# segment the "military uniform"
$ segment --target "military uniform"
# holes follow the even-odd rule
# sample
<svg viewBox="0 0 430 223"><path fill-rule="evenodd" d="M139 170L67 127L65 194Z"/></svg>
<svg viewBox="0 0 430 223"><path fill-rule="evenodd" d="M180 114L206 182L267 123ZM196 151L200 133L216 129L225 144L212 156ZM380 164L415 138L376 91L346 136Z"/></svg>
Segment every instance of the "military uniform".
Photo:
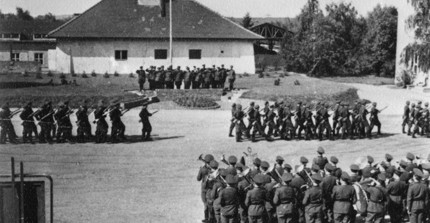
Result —
<svg viewBox="0 0 430 223"><path fill-rule="evenodd" d="M215 70L214 71L214 84L215 88L220 88L222 87L221 84L223 77L222 78L222 73L220 68L219 68Z"/></svg>
<svg viewBox="0 0 430 223"><path fill-rule="evenodd" d="M92 138L91 127L91 125L88 118L88 109L86 105L82 105L76 113L77 121L77 141L80 142L85 142L85 140L88 140Z"/></svg>
<svg viewBox="0 0 430 223"><path fill-rule="evenodd" d="M194 79L193 75L194 73L190 71L189 67L187 67L185 72L184 73L184 89L190 89L193 78Z"/></svg>
<svg viewBox="0 0 430 223"><path fill-rule="evenodd" d="M340 112L340 118L339 124L341 125L337 128L341 128L341 138L344 139L345 139L347 134L349 134L351 138L352 137L351 128L351 123L349 117L350 119L350 113L348 109L348 105L347 104L343 104L342 107L339 112Z"/></svg>
<svg viewBox="0 0 430 223"><path fill-rule="evenodd" d="M236 105L234 102L232 105L231 112L232 118L231 116L229 131L229 137L233 137L232 133L235 127L235 123L236 119L235 120Z"/></svg>
<svg viewBox="0 0 430 223"><path fill-rule="evenodd" d="M425 211L428 210L429 198L429 189L427 185L421 179L423 175L422 171L416 168L413 171L415 175L414 178L416 179L415 182L410 185L407 194L407 200L406 205L407 209L410 214L410 223L420 223L424 222Z"/></svg>
<svg viewBox="0 0 430 223"><path fill-rule="evenodd" d="M312 174L312 178L315 183L315 185L314 185L307 190L306 190L302 203L305 208L305 213L306 223L322 223L323 197L322 190L319 186L319 182L321 182L321 178L322 177L317 174L313 175Z"/></svg>
<svg viewBox="0 0 430 223"><path fill-rule="evenodd" d="M380 185L375 185L377 186L369 187L364 187L364 189L368 194L368 203L367 210L366 223L379 223L384 221L385 210L386 198L386 190ZM384 174L379 174L382 175Z"/></svg>
<svg viewBox="0 0 430 223"><path fill-rule="evenodd" d="M203 81L203 79L202 74L199 69L194 69L196 70L193 70L194 75L193 75L194 77L192 85L193 90L194 89L198 89L200 88Z"/></svg>
<svg viewBox="0 0 430 223"><path fill-rule="evenodd" d="M37 130L37 128L34 122L33 111L31 102L30 102L23 108L25 109L21 112L20 117L23 122L22 124L23 126L23 131L22 133L23 137L23 141L25 144L28 140L31 143L33 143L32 134L34 131L35 128L36 130L36 135L34 136L38 137Z"/></svg>
<svg viewBox="0 0 430 223"><path fill-rule="evenodd" d="M221 213L221 222L224 223L235 223L237 222L238 214L239 198L239 194L238 190L234 187L237 183L237 181L235 177L231 175L226 176L227 187L221 191L219 195L220 199Z"/></svg>
<svg viewBox="0 0 430 223"><path fill-rule="evenodd" d="M371 132L374 126L377 126L378 129L377 134L380 135L381 133L381 124L379 120L378 115L380 111L377 108L376 110L376 105L375 103L370 112L370 129L369 131Z"/></svg>
<svg viewBox="0 0 430 223"><path fill-rule="evenodd" d="M369 123L367 119L368 111L365 106L365 104L362 104L359 111L359 121L361 124L361 132L359 132L361 138L366 136L370 138L371 136L371 132Z"/></svg>
<svg viewBox="0 0 430 223"><path fill-rule="evenodd" d="M402 133L406 133L405 128L406 124L407 125L409 126L410 122L409 122L411 110L410 109L410 103L411 102L407 101L405 107L404 105L404 110L402 118Z"/></svg>
<svg viewBox="0 0 430 223"><path fill-rule="evenodd" d="M184 78L184 72L182 71L181 70L179 65L177 68L178 69L174 71L174 81L176 88L177 89L181 89L182 82Z"/></svg>
<svg viewBox="0 0 430 223"><path fill-rule="evenodd" d="M164 67L160 67L156 73L155 71L155 88L158 89L162 89L164 88L165 72L163 68Z"/></svg>
<svg viewBox="0 0 430 223"><path fill-rule="evenodd" d="M214 160L214 157L209 154L204 157L205 165L201 167L200 167L199 171L197 175L197 181L201 181L201 198L204 205L204 221L206 222L209 218L209 212L206 195L208 190L209 190L209 176L212 167L209 166L210 162ZM212 163L215 165L216 163L217 162Z"/></svg>
<svg viewBox="0 0 430 223"><path fill-rule="evenodd" d="M144 140L149 140L152 129L149 119L149 117L153 115L147 111L147 106L143 106L139 114L140 119L142 123L142 135L141 139Z"/></svg>
<svg viewBox="0 0 430 223"><path fill-rule="evenodd" d="M334 202L333 206L334 220L335 223L347 223L351 222L351 212L353 211L353 207L352 205L357 201L355 189L350 185L338 185L333 188L332 197L332 199ZM341 174L346 176L342 176L342 180L347 181L349 182L350 178L345 174Z"/></svg>
<svg viewBox="0 0 430 223"><path fill-rule="evenodd" d="M294 221L295 209L296 209L295 204L297 203L296 196L296 191L293 187L288 184L292 179L292 175L289 173L284 173L282 176L282 181L285 183L276 189L274 194L273 203L276 207L276 212L278 223L289 223Z"/></svg>
<svg viewBox="0 0 430 223"><path fill-rule="evenodd" d="M174 89L174 76L173 72L174 72L170 66L165 73L165 77L164 82L166 90L167 89Z"/></svg>
<svg viewBox="0 0 430 223"><path fill-rule="evenodd" d="M313 138L313 132L314 126L312 118L312 113L309 106L304 109L304 121L305 119L303 126L304 124L305 132L305 136L306 140L311 140L309 139Z"/></svg>
<svg viewBox="0 0 430 223"><path fill-rule="evenodd" d="M151 66L148 72L148 78L149 86L150 90L155 90L156 88L155 77L156 79L156 71L154 66Z"/></svg>
<svg viewBox="0 0 430 223"><path fill-rule="evenodd" d="M260 175L255 175L254 180L257 185L257 187L255 187L247 193L245 201L245 204L248 208L248 213L249 223L263 223L263 221L265 213L265 202L268 200L267 195L267 191L260 185L264 184L264 178Z"/></svg>
<svg viewBox="0 0 430 223"><path fill-rule="evenodd" d="M0 128L1 126L0 135L0 144L2 144L6 143L6 137L8 138L9 142L14 143L15 143L15 136L13 126L11 122L11 112L7 103L6 105L2 106L2 108L0 111Z"/></svg>
<svg viewBox="0 0 430 223"><path fill-rule="evenodd" d="M323 209L325 214L324 218L326 222L334 222L333 208L334 202L333 198L332 197L333 188L335 187L337 183L337 178L331 174L334 170L334 166L329 163L325 164L325 168L328 173L323 178L321 184L322 194L323 192L324 205Z"/></svg>
<svg viewBox="0 0 430 223"><path fill-rule="evenodd" d="M233 90L234 86L234 83L236 78L236 74L233 68L233 66L230 67L232 68L228 71L227 76L228 76L229 88L230 91Z"/></svg>
<svg viewBox="0 0 430 223"><path fill-rule="evenodd" d="M317 114L320 118L320 122L318 126L318 132L319 136L318 136L320 140L322 140L323 132L325 131L327 140L328 139L331 139L331 135L330 137L332 131L329 120L330 115L328 113L328 109L329 105L327 103L324 108L323 106L317 113ZM323 167L320 166L321 169L323 169Z"/></svg>
<svg viewBox="0 0 430 223"><path fill-rule="evenodd" d="M333 124L332 133L334 136L339 134L339 130L340 128L336 125L339 123L339 119L341 106L341 102L339 101L338 100L334 108L333 109Z"/></svg>
<svg viewBox="0 0 430 223"><path fill-rule="evenodd" d="M119 104L116 104L110 112L110 118L112 122L111 133L111 141L113 142L117 142L118 140L118 138L123 140L127 139L125 137L125 126L121 119L122 113L119 108Z"/></svg>
<svg viewBox="0 0 430 223"><path fill-rule="evenodd" d="M69 115L71 114L71 112L67 106L66 102L65 104L61 104L59 109L58 110L54 115L56 121L57 127L57 132L56 139L57 143L61 143L67 141L71 142L71 138L72 136L71 134L72 126Z"/></svg>
<svg viewBox="0 0 430 223"><path fill-rule="evenodd" d="M295 135L295 128L293 123L292 120L293 115L288 107L285 107L283 110L282 120L280 120L281 124L281 129L280 134L283 139L288 139L288 136L290 139L294 139Z"/></svg>
<svg viewBox="0 0 430 223"><path fill-rule="evenodd" d="M42 107L40 112L34 116L36 117L36 118L39 122L40 127L41 125L41 130L39 136L39 142L44 143L53 141L52 140L51 134L54 122L53 115L54 113L52 109L52 105L51 102L46 102Z"/></svg>
<svg viewBox="0 0 430 223"><path fill-rule="evenodd" d="M243 124L244 112L242 111L242 107L239 105L238 105L236 110L234 113L235 124L236 132L236 141L239 142L242 140L242 133L245 129L244 122Z"/></svg>
<svg viewBox="0 0 430 223"><path fill-rule="evenodd" d="M96 138L95 142L98 143L103 143L107 141L108 125L105 118L106 116L105 111L106 113L106 107L102 105L104 104L101 102L100 101L98 107L94 113L95 121L94 121L96 124L96 130L95 134Z"/></svg>
<svg viewBox="0 0 430 223"><path fill-rule="evenodd" d="M264 129L263 128L261 122L261 116L258 104L253 111L253 112L249 114L252 115L254 121L250 124L252 124L252 133L251 137L254 142L255 140L255 136L258 131L261 136L265 137Z"/></svg>
<svg viewBox="0 0 430 223"><path fill-rule="evenodd" d="M404 208L403 202L406 198L408 187L408 186L405 181L395 180L390 182L387 186L387 199L388 197L387 205L387 209L388 213L390 216L390 222L395 223L401 223L402 221L402 211Z"/></svg>
<svg viewBox="0 0 430 223"><path fill-rule="evenodd" d="M146 81L146 74L144 69L143 71L143 67L140 67L140 70L137 70L136 72L138 75L138 82L140 91L143 91L144 89L144 85Z"/></svg>

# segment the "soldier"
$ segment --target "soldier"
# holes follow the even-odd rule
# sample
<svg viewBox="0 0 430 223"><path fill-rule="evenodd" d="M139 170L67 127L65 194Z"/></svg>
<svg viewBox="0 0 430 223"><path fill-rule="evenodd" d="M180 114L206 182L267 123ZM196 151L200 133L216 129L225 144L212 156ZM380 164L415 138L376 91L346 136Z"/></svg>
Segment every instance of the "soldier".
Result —
<svg viewBox="0 0 430 223"><path fill-rule="evenodd" d="M60 103L59 108L55 114L54 115L56 121L57 127L57 132L56 139L57 143L62 143L66 141L70 142L72 141L71 137L71 132L72 126L69 115L73 113L68 107L67 104L69 103L65 102L64 103Z"/></svg>
<svg viewBox="0 0 430 223"><path fill-rule="evenodd" d="M312 139L314 135L313 132L314 126L312 118L312 112L310 109L310 105L307 105L304 110L304 121L305 119L303 126L304 124L305 130L305 139L308 140Z"/></svg>
<svg viewBox="0 0 430 223"><path fill-rule="evenodd" d="M305 193L302 204L304 205L305 209L305 214L306 222L309 223L321 223L322 221L322 217L323 199L322 190L319 185L322 179L320 175L319 174L315 174L311 176L312 182L312 187L309 188Z"/></svg>
<svg viewBox="0 0 430 223"><path fill-rule="evenodd" d="M221 69L220 71L222 79L221 80L221 88L224 89L225 89L225 84L227 77L227 71L224 67L224 64L221 65Z"/></svg>
<svg viewBox="0 0 430 223"><path fill-rule="evenodd" d="M147 104L143 104L142 108L139 114L140 120L141 123L142 121L142 133L141 140L144 141L146 140L147 141L151 139L151 135L152 127L150 123L149 118L152 114L148 112L147 108Z"/></svg>
<svg viewBox="0 0 430 223"><path fill-rule="evenodd" d="M430 123L429 122L430 118L429 103L427 102L423 105L425 106L421 111L422 115L421 113L421 136L424 136L422 135L427 134L427 137L430 137L430 131L429 127Z"/></svg>
<svg viewBox="0 0 430 223"><path fill-rule="evenodd" d="M234 86L234 81L235 83L236 76L235 72L233 68L233 64L232 66L231 64L230 69L227 74L228 78L229 85L229 89L230 91L233 90Z"/></svg>
<svg viewBox="0 0 430 223"><path fill-rule="evenodd" d="M172 68L172 66L169 66L166 72L165 73L165 77L164 82L166 90L167 89L173 89L174 87L174 76Z"/></svg>
<svg viewBox="0 0 430 223"><path fill-rule="evenodd" d="M381 135L381 124L379 120L378 115L381 112L376 108L377 104L378 103L374 102L373 101L372 106L370 113L370 134L371 134L373 127L376 125L378 129L377 134L380 135Z"/></svg>
<svg viewBox="0 0 430 223"><path fill-rule="evenodd" d="M192 84L192 88L195 89L199 89L201 86L202 81L203 83L202 74L203 73L201 73L199 68L194 67L193 74L194 72L194 79Z"/></svg>
<svg viewBox="0 0 430 223"><path fill-rule="evenodd" d="M351 177L345 172L342 172L340 180L340 185L334 186L332 194L332 199L334 202L333 208L334 218L334 223L351 223L351 212L353 209L353 204L357 201L355 189L350 184Z"/></svg>
<svg viewBox="0 0 430 223"><path fill-rule="evenodd" d="M403 119L402 124L402 133L406 134L405 127L407 125L409 126L410 112L411 114L410 107L410 101L406 101L405 107L404 108L404 112L402 118ZM411 128L407 128L409 129Z"/></svg>
<svg viewBox="0 0 430 223"><path fill-rule="evenodd" d="M13 126L11 122L11 117L12 117L10 109L8 103L5 103L0 111L0 128L1 126L0 135L0 144L5 144L6 142L6 137L7 137L10 143L16 143L15 138Z"/></svg>
<svg viewBox="0 0 430 223"><path fill-rule="evenodd" d="M283 110L282 120L279 120L281 124L281 130L280 132L281 138L286 139L288 139L288 135L289 135L289 139L294 139L295 135L295 130L294 125L292 121L293 114L288 106L285 105L284 109Z"/></svg>
<svg viewBox="0 0 430 223"><path fill-rule="evenodd" d="M368 203L367 210L366 223L379 223L384 221L386 199L386 195L387 197L386 191L383 185L386 179L385 174L380 173L378 176L378 180L373 180L373 178L372 177L373 182L374 183L369 186L364 186L364 190L368 193Z"/></svg>
<svg viewBox="0 0 430 223"><path fill-rule="evenodd" d="M220 196L221 212L221 222L224 223L235 223L237 219L238 214L239 198L239 194L238 189L236 189L237 182L237 178L236 178L232 175L227 175L226 179L227 187L223 190L220 193L219 198Z"/></svg>
<svg viewBox="0 0 430 223"><path fill-rule="evenodd" d="M95 134L96 138L95 142L98 143L103 143L107 141L108 125L105 119L106 117L107 108L104 105L103 101L101 99L98 103L98 107L94 113L95 120L94 123L96 123L96 130Z"/></svg>
<svg viewBox="0 0 430 223"><path fill-rule="evenodd" d="M412 134L411 130L413 130L413 126L415 121L416 111L415 107L416 107L414 103L412 103L411 106L410 117L408 121L408 135L412 135Z"/></svg>
<svg viewBox="0 0 430 223"><path fill-rule="evenodd" d="M322 180L321 185L322 192L324 201L324 206L323 208L325 216L324 215L325 222L330 222L330 223L334 222L333 210L333 206L334 202L332 198L332 194L334 186L336 186L337 182L337 178L333 174L333 170L334 172L335 168L332 164L328 163L326 163L324 168L325 172L325 175Z"/></svg>
<svg viewBox="0 0 430 223"><path fill-rule="evenodd" d="M211 165L210 167L210 162L214 160L214 159L213 155L209 154L208 154L204 157L203 161L206 163L201 167L200 168L197 177L197 181L201 181L201 198L204 205L204 218L202 222L208 222L209 216L209 212L207 203L206 194L208 190L208 187L209 175L212 169Z"/></svg>
<svg viewBox="0 0 430 223"><path fill-rule="evenodd" d="M302 115L302 102L299 101L296 106L296 108L294 117L295 123L295 130L293 131L297 131L298 137L300 140L301 136L301 131L303 130Z"/></svg>
<svg viewBox="0 0 430 223"><path fill-rule="evenodd" d="M154 90L156 89L156 85L155 81L156 77L156 71L155 66L150 66L150 68L151 69L147 70L148 74L148 78L149 86L150 90Z"/></svg>
<svg viewBox="0 0 430 223"><path fill-rule="evenodd" d="M387 199L388 197L387 208L388 213L390 216L390 222L395 223L401 223L402 221L402 211L400 210L404 210L404 202L402 202L406 200L407 191L409 186L405 182L400 180L399 176L398 176L392 180L387 186Z"/></svg>
<svg viewBox="0 0 430 223"><path fill-rule="evenodd" d="M408 213L410 216L410 223L420 223L424 222L424 214L427 209L428 212L429 196L429 191L428 187L423 180L424 175L422 171L415 167L413 170L414 175L413 178L414 183L409 186L407 194L407 199L406 206Z"/></svg>
<svg viewBox="0 0 430 223"><path fill-rule="evenodd" d="M332 131L331 128L329 120L330 115L328 113L329 104L327 103L326 103L322 105L322 106L317 112L318 117L320 117L320 122L318 126L318 136L320 141L322 140L322 136L324 131L325 131L327 140L328 139L332 139L331 134Z"/></svg>
<svg viewBox="0 0 430 223"><path fill-rule="evenodd" d="M270 109L268 113L267 114L265 121L265 126L268 126L268 131L266 136L267 140L270 140L274 133L276 133L276 124L275 120L276 118L275 107L274 105L270 105Z"/></svg>
<svg viewBox="0 0 430 223"><path fill-rule="evenodd" d="M336 104L333 109L333 122L332 135L335 136L339 134L339 127L337 125L339 121L340 112L341 106L341 101L337 101Z"/></svg>
<svg viewBox="0 0 430 223"><path fill-rule="evenodd" d="M248 119L248 126L246 128L246 134L249 139L251 131L251 130L253 126L253 122L254 123L256 118L255 117L255 107L254 109L255 104L254 102L250 102L250 104L248 110L245 115Z"/></svg>
<svg viewBox="0 0 430 223"><path fill-rule="evenodd" d="M263 185L265 184L265 180L263 176L259 174L254 177L254 187L252 190L248 191L246 196L245 203L245 204L248 208L248 213L249 223L263 223L263 217L265 213L265 202L268 200L267 195L267 191L264 189Z"/></svg>
<svg viewBox="0 0 430 223"><path fill-rule="evenodd" d="M297 201L296 198L296 190L289 184L293 178L292 173L285 172L281 178L283 182L275 191L273 201L273 203L276 207L276 211L278 223L288 223L293 222L295 210L295 205Z"/></svg>
<svg viewBox="0 0 430 223"><path fill-rule="evenodd" d="M117 102L113 102L112 105L112 110L110 110L109 115L112 122L111 133L111 142L114 143L118 142L118 139L124 140L125 141L126 140L125 135L125 126L122 121L121 119L122 113L120 109L120 104Z"/></svg>
<svg viewBox="0 0 430 223"><path fill-rule="evenodd" d="M222 85L223 75L222 71L220 67L219 67L215 70L214 75L215 88L222 88Z"/></svg>
<svg viewBox="0 0 430 223"><path fill-rule="evenodd" d="M231 113L232 114L231 121L229 131L229 137L233 137L232 133L235 127L235 120L236 104L234 103L232 104Z"/></svg>
<svg viewBox="0 0 430 223"><path fill-rule="evenodd" d="M162 67L159 67L157 72L155 74L155 81L156 89L162 89L164 88L164 84L165 76L164 66L160 66Z"/></svg>
<svg viewBox="0 0 430 223"><path fill-rule="evenodd" d="M41 130L39 136L39 141L40 143L44 143L48 142L51 143L52 141L51 133L53 125L54 125L54 119L53 117L54 111L52 108L52 104L50 101L46 101L44 105L41 107L41 111L37 114L36 113L35 117L39 122L40 127L41 125Z"/></svg>
<svg viewBox="0 0 430 223"><path fill-rule="evenodd" d="M36 135L34 136L38 137L37 132L37 128L34 122L34 115L32 107L32 102L28 102L24 108L24 109L20 115L21 120L23 121L22 126L23 124L23 131L22 133L23 137L23 141L25 144L28 140L31 143L33 143L32 134L35 128L36 130Z"/></svg>
<svg viewBox="0 0 430 223"><path fill-rule="evenodd" d="M144 69L143 71L143 66L140 66L140 69L135 72L138 74L138 82L140 91L143 91L144 89L144 85L146 81L146 74Z"/></svg>
<svg viewBox="0 0 430 223"><path fill-rule="evenodd" d="M212 81L213 79L211 70L205 68L201 70L203 78L203 88L208 89L211 87Z"/></svg>
<svg viewBox="0 0 430 223"><path fill-rule="evenodd" d="M184 78L184 71L183 73L180 66L178 66L176 70L172 73L174 73L174 78L176 89L181 89L182 82Z"/></svg>
<svg viewBox="0 0 430 223"><path fill-rule="evenodd" d="M190 69L187 65L186 70L184 73L184 89L190 89L193 78L194 80L193 74L195 74L191 71L190 70Z"/></svg>
<svg viewBox="0 0 430 223"><path fill-rule="evenodd" d="M339 124L341 125L337 128L341 128L341 138L344 139L345 139L347 134L349 134L351 138L352 137L351 130L351 125L349 117L350 117L350 113L348 108L348 104L347 103L343 103L341 108L339 112L340 118L339 117L340 121Z"/></svg>
<svg viewBox="0 0 430 223"><path fill-rule="evenodd" d="M243 121L244 115L245 115L243 111L242 112L242 107L240 104L236 104L237 107L234 113L234 119L236 131L236 142L241 142L242 140L242 133L245 129L245 127Z"/></svg>
<svg viewBox="0 0 430 223"><path fill-rule="evenodd" d="M302 170L297 172L297 173L294 177L291 182L291 186L296 189L296 198L298 202L297 202L296 206L297 210L295 218L295 222L303 223L305 222L304 207L302 203L304 196L304 190L306 189L307 185L307 179L308 179L307 175L305 171L309 171L309 169L305 168L306 162L307 164L307 160L305 157L301 157L300 160L303 165L303 169Z"/></svg>
<svg viewBox="0 0 430 223"><path fill-rule="evenodd" d="M213 208L213 211L215 222L221 222L221 209L220 196L220 192L224 190L227 186L225 180L228 174L226 170L227 169L219 168L219 174L218 178L214 179L213 181L213 185L207 198L208 200L208 206Z"/></svg>
<svg viewBox="0 0 430 223"><path fill-rule="evenodd" d="M77 141L81 143L85 142L85 140L88 140L92 138L91 127L91 125L88 118L88 112L87 101L85 100L76 113L77 121Z"/></svg>
<svg viewBox="0 0 430 223"><path fill-rule="evenodd" d="M354 139L353 136L361 132L361 124L359 121L358 117L360 108L361 108L361 104L359 101L355 101L354 105L352 109L351 116L351 133L350 133L352 138L350 139Z"/></svg>
<svg viewBox="0 0 430 223"><path fill-rule="evenodd" d="M318 165L321 170L324 170L325 167L328 162L328 158L323 156L325 152L324 148L320 146L317 150L318 156L313 159L313 163L317 165Z"/></svg>
<svg viewBox="0 0 430 223"><path fill-rule="evenodd" d="M361 126L361 130L359 133L360 138L364 137L367 135L368 138L371 138L371 132L369 123L367 119L367 115L369 114L368 110L366 109L365 102L363 102L359 110L358 118L358 122L359 120Z"/></svg>
<svg viewBox="0 0 430 223"><path fill-rule="evenodd" d="M253 112L254 121L252 123L253 127L251 138L254 143L255 139L255 136L257 132L258 131L261 136L264 137L266 136L262 127L261 120L260 108L259 105L256 105Z"/></svg>

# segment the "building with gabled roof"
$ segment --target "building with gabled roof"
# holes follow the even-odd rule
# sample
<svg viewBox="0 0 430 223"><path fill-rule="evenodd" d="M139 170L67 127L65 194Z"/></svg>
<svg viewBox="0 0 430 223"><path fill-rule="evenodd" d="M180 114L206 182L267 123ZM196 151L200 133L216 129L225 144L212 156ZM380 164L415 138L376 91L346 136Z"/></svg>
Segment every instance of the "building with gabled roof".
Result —
<svg viewBox="0 0 430 223"><path fill-rule="evenodd" d="M50 54L50 69L62 72L93 72L102 73L109 72L128 73L133 72L140 66L148 67L152 65L157 66L170 66L169 49L169 12L165 17L161 17L161 0L102 0L88 10L51 32L49 36L57 39L57 49ZM191 0L172 0L173 38L173 66L194 66L201 67L204 63L208 66L223 64L228 67L232 64L237 72L255 73L255 66L253 42L264 38L244 28L195 1ZM170 5L166 2L166 11L169 11Z"/></svg>

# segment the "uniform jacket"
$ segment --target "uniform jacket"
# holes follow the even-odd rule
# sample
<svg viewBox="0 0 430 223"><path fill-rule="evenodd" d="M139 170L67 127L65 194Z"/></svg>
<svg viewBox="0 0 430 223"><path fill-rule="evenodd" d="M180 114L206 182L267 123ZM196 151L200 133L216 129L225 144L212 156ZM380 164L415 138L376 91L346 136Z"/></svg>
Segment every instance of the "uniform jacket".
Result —
<svg viewBox="0 0 430 223"><path fill-rule="evenodd" d="M279 218L280 217L290 214L293 214L295 210L296 198L296 190L292 187L289 185L283 185L276 189L274 194L273 203L276 207L276 212Z"/></svg>
<svg viewBox="0 0 430 223"><path fill-rule="evenodd" d="M381 186L376 186L372 187L364 187L365 191L367 192L369 201L368 202L367 210L368 212L377 213L383 213L385 208L386 200L386 189Z"/></svg>
<svg viewBox="0 0 430 223"><path fill-rule="evenodd" d="M387 186L387 193L389 202L393 202L400 205L401 203L402 205L402 200L406 199L407 192L408 190L408 185L403 181L398 180L390 182Z"/></svg>
<svg viewBox="0 0 430 223"><path fill-rule="evenodd" d="M262 216L265 212L265 201L269 200L268 199L267 196L267 192L264 188L260 187L255 187L255 188L249 191L248 192L245 200L245 204L248 208L248 215L251 216Z"/></svg>
<svg viewBox="0 0 430 223"><path fill-rule="evenodd" d="M333 188L332 198L333 202L334 200L333 213L346 214L350 213L352 209L352 205L357 201L355 189L350 185L338 185Z"/></svg>
<svg viewBox="0 0 430 223"><path fill-rule="evenodd" d="M410 185L407 194L407 209L412 212L419 210L424 210L428 208L429 200L429 190L425 183L421 182L417 182L419 183L414 183Z"/></svg>
<svg viewBox="0 0 430 223"><path fill-rule="evenodd" d="M237 189L233 187L228 186L220 192L219 197L220 197L221 213L224 216L233 216L237 214L238 213L239 199L239 194Z"/></svg>
<svg viewBox="0 0 430 223"><path fill-rule="evenodd" d="M305 193L302 203L305 207L305 211L309 213L318 213L322 211L323 201L322 193L322 189L318 186L312 186L314 187L310 187Z"/></svg>
<svg viewBox="0 0 430 223"><path fill-rule="evenodd" d="M149 117L153 115L152 114L148 112L149 111L145 108L146 109L142 109L139 114L140 119L141 117L142 123L148 123L149 121Z"/></svg>

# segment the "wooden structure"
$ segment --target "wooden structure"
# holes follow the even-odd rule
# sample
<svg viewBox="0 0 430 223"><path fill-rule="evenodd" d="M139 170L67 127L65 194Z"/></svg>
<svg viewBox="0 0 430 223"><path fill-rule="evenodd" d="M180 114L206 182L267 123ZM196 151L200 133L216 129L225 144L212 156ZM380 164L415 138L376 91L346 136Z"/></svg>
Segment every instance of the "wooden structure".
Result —
<svg viewBox="0 0 430 223"><path fill-rule="evenodd" d="M263 44L267 44L268 45L270 50L274 50L273 49L276 44L280 45L280 43L284 37L286 32L290 32L285 29L276 25L268 23L263 23L258 25L257 25L250 28L251 31L264 37L266 39L262 40L260 40L256 43L259 45Z"/></svg>

